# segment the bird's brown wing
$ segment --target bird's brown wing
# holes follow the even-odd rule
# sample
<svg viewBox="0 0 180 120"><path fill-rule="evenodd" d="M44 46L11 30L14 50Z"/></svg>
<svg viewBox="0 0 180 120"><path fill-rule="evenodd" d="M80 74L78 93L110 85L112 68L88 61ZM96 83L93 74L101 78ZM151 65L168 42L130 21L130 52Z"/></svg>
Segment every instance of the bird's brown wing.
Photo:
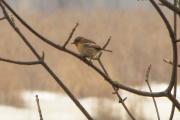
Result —
<svg viewBox="0 0 180 120"><path fill-rule="evenodd" d="M99 46L100 45L94 44L88 44L88 47L92 47L96 49L97 50L101 50L109 52L113 52L110 50L104 49Z"/></svg>
<svg viewBox="0 0 180 120"><path fill-rule="evenodd" d="M88 43L92 43L96 44L94 41L84 38L84 42Z"/></svg>
<svg viewBox="0 0 180 120"><path fill-rule="evenodd" d="M102 49L99 45L95 44L89 44L89 47L92 47L96 49L97 50L102 50Z"/></svg>

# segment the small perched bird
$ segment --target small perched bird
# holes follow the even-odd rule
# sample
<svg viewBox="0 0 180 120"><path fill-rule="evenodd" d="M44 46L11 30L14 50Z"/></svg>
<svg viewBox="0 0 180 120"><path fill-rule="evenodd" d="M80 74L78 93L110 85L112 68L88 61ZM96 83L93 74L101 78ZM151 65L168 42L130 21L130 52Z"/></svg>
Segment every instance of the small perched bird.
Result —
<svg viewBox="0 0 180 120"><path fill-rule="evenodd" d="M81 56L84 57L91 59L97 59L98 55L103 51L112 52L111 50L107 50L102 48L93 41L90 40L80 36L79 36L75 38L72 44L76 44L75 45L77 48Z"/></svg>

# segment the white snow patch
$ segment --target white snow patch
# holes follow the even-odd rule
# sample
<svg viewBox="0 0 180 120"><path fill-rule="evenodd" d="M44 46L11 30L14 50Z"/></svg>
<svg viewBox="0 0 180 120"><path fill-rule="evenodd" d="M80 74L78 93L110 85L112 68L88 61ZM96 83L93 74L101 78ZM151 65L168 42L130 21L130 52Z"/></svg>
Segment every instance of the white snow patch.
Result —
<svg viewBox="0 0 180 120"><path fill-rule="evenodd" d="M45 120L87 120L84 116L76 106L70 99L67 95L56 93L37 91L29 92L31 91L27 91L22 93L22 97L25 101L27 107L25 108L18 108L1 105L0 108L0 120L38 120L39 118L37 107L35 99L35 95L38 94L39 96L42 113ZM121 95L128 98L125 103L127 104L128 108L132 108L129 110L134 110L133 112L134 116L146 116L146 118L144 119L151 120L157 119L157 118L154 106L152 100L152 98L146 98L129 93L130 92L121 91ZM80 99L80 102L90 114L94 117L96 114L98 107L104 107L104 108L99 109L101 110L105 109L105 107L106 107L110 109L112 114L115 116L119 116L123 119L127 119L127 114L124 109L123 109L121 104L119 104L117 100L103 99L99 99L94 97L90 97L88 98ZM157 104L159 109L160 115L162 120L168 120L171 108L171 102L166 98L156 98ZM152 90L157 92L165 89L168 86L165 84L158 85L156 84L152 84ZM174 120L180 120L180 113L176 110L174 118ZM180 99L180 87L179 85L177 92L178 99ZM144 90L149 91L147 87L142 87L141 90Z"/></svg>

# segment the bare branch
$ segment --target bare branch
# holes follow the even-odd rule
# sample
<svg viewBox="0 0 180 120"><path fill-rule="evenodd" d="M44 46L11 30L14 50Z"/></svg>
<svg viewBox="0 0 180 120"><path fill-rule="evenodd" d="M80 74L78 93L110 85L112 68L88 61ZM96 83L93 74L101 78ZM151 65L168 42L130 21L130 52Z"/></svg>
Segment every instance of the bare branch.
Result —
<svg viewBox="0 0 180 120"><path fill-rule="evenodd" d="M150 64L146 72L146 79L145 80L151 93L152 93L152 91L149 81L149 76L151 68L151 64ZM157 114L158 120L160 120L160 117L157 105L156 101L154 97L152 97L155 108Z"/></svg>
<svg viewBox="0 0 180 120"><path fill-rule="evenodd" d="M175 34L168 20L162 11L159 7L154 0L150 0L151 3L157 11L159 15L160 15L166 26L170 36L171 40L173 55L173 63L172 61L173 65L172 63L173 67L172 70L171 79L167 89L166 88L166 93L169 93L165 95L173 102L173 106L174 104L178 109L180 112L180 104L178 100L176 98L172 99L170 98L173 98L169 95L171 95L171 92L174 86L176 86L177 80L177 67L178 63L177 65L178 58L177 51L176 32ZM173 112L172 114L174 114Z"/></svg>
<svg viewBox="0 0 180 120"><path fill-rule="evenodd" d="M163 59L164 62L169 64L172 65L173 65L173 62L167 59ZM178 63L177 67L180 68L180 65Z"/></svg>
<svg viewBox="0 0 180 120"><path fill-rule="evenodd" d="M169 60L165 59L163 59L164 62L169 64L173 65L173 62Z"/></svg>
<svg viewBox="0 0 180 120"><path fill-rule="evenodd" d="M127 107L125 103L124 103L127 98L126 96L123 100L122 98L118 92L115 94L117 95L119 99L119 103L121 103L128 114L132 120L136 120L134 116L132 114Z"/></svg>
<svg viewBox="0 0 180 120"><path fill-rule="evenodd" d="M22 65L37 65L42 63L42 62L38 60L39 61L27 61L29 62L22 61L18 61L7 59L0 57L0 61L2 61L15 64Z"/></svg>
<svg viewBox="0 0 180 120"><path fill-rule="evenodd" d="M38 113L39 113L40 120L43 120L42 112L41 111L39 99L37 94L36 96L36 101L38 109Z"/></svg>
<svg viewBox="0 0 180 120"><path fill-rule="evenodd" d="M178 7L174 5L170 2L166 0L159 0L163 5L175 12L180 16L180 8L178 8Z"/></svg>
<svg viewBox="0 0 180 120"><path fill-rule="evenodd" d="M180 42L180 39L179 39L175 42Z"/></svg>
<svg viewBox="0 0 180 120"><path fill-rule="evenodd" d="M71 39L75 31L79 24L80 23L76 23L75 27L73 28L68 38L65 43L64 42L63 48L65 48Z"/></svg>
<svg viewBox="0 0 180 120"><path fill-rule="evenodd" d="M41 56L40 61L43 61L44 63L45 54L43 50L42 54L42 58Z"/></svg>
<svg viewBox="0 0 180 120"><path fill-rule="evenodd" d="M77 54L74 52L70 50L66 49L59 45L46 38L40 34L36 31L23 20L4 0L2 0L2 3L7 7L9 11L11 11L14 16L28 29L41 40L46 43L53 47L54 48L72 55L73 56L77 58L92 68L96 71L103 77L104 77L105 80L113 86L115 86L119 88L133 93L139 95L143 96L147 96L151 97L154 96L158 97L162 97L166 95L164 92L163 90L163 92L159 92L151 93L138 90L137 90L133 88L128 87L117 82L112 80L103 73L105 72L102 72L99 68L95 66L85 59L84 59L78 54Z"/></svg>
<svg viewBox="0 0 180 120"><path fill-rule="evenodd" d="M110 42L111 38L111 36L110 36L107 41L102 48L105 49ZM99 60L101 56L102 56L103 52L101 52L98 57Z"/></svg>
<svg viewBox="0 0 180 120"><path fill-rule="evenodd" d="M175 39L177 39L177 15L176 12L174 12L174 35L175 35ZM174 116L174 112L175 112L175 105L172 103L172 109L171 109L171 114L170 114L170 117L169 120L172 120ZM174 97L176 98L176 92L177 92L177 78L174 85ZM177 6L177 3L178 1L177 0L174 0L174 6ZM176 42L178 42L176 41ZM180 2L180 1L179 1Z"/></svg>
<svg viewBox="0 0 180 120"><path fill-rule="evenodd" d="M104 78L108 83L117 88L119 88L135 94L143 96L152 97L168 97L167 90L166 90L159 92L152 92L152 93L135 89L124 85L112 80L111 78L107 77L107 75L97 67L81 57L81 56L72 51L65 48L57 44L56 44L50 40L49 40L40 34L27 24L12 8L3 0L1 0L2 2L15 17L28 29L41 40L46 43L55 48L59 50L67 53L72 55L73 56L77 58L92 68ZM170 25L160 9L159 8L154 1L155 0L150 0L152 4L154 4L156 5L152 5L158 10L158 13L162 14L163 20L165 21L166 25L167 28L171 28L169 29L168 30L171 37L173 50L174 51L176 52L173 52L173 55L176 59L177 55L177 49L176 51L177 46L176 46L173 37L174 39L174 35ZM169 91L174 84L174 79L176 79L176 75L177 75L176 71L175 67L176 69L177 60L175 59L173 59L174 64L175 68L173 66L172 75L172 76L170 84L168 88ZM179 103L176 99L177 104L175 104L178 109L179 110L180 110L180 106L178 106ZM49 68L44 65L42 66L45 66L47 70ZM56 78L54 79L58 81L58 78L54 77ZM53 77L53 72L51 71L52 72L51 74ZM172 100L171 98L170 100Z"/></svg>
<svg viewBox="0 0 180 120"><path fill-rule="evenodd" d="M1 17L0 20L1 22L1 20L5 20L6 18L5 17Z"/></svg>
<svg viewBox="0 0 180 120"><path fill-rule="evenodd" d="M169 33L169 35L171 39L172 46L173 52L173 64L174 62L172 70L171 79L168 87L167 90L168 91L170 92L172 89L174 85L177 78L177 49L176 38L174 34L174 32L168 20L160 8L156 3L154 0L149 0L156 10L162 19L165 24L167 29Z"/></svg>
<svg viewBox="0 0 180 120"><path fill-rule="evenodd" d="M166 96L172 101L172 102L176 107L180 113L180 108L179 110L180 106L180 104L178 100L170 93L167 94L170 94Z"/></svg>
<svg viewBox="0 0 180 120"><path fill-rule="evenodd" d="M80 103L71 92L64 84L57 76L44 61L43 61L41 65L45 68L50 75L55 79L58 84L67 94L76 105L82 113L86 116L88 120L93 120L93 119L90 115ZM2 4L1 2L5 2L2 0L0 2L0 6L2 9L4 15L6 16L7 20L16 33L19 35L24 42L29 48L35 56L39 59L41 59L40 55L38 54L34 48L29 42L27 39L21 32L12 22L7 12L6 11L6 10Z"/></svg>
<svg viewBox="0 0 180 120"><path fill-rule="evenodd" d="M174 116L175 108L176 107L174 103L172 101L172 107L170 116L169 120L172 120ZM177 82L176 80L174 87L174 94L173 92L174 95L173 96L176 100L177 92Z"/></svg>
<svg viewBox="0 0 180 120"><path fill-rule="evenodd" d="M3 0L2 0L3 4L10 10L17 19L35 35L39 38L44 42L48 44L54 48L72 55L73 56L77 58L92 68L96 71L103 77L104 77L105 80L113 86L115 86L119 88L133 93L138 95L152 97L152 96L157 97L161 97L166 96L166 93L164 91L160 92L153 92L155 93L146 92L138 90L137 90L133 88L128 87L117 82L112 80L103 73L105 72L103 72L97 67L92 64L88 61L84 59L78 54L77 54L74 52L70 50L66 49L61 46L60 46L57 44L56 44L50 40L46 38L40 34L27 24L13 9Z"/></svg>
<svg viewBox="0 0 180 120"><path fill-rule="evenodd" d="M117 94L115 95L118 97L119 101L119 103L121 103L128 114L131 118L133 120L135 120L134 116L132 114L129 110L124 102L127 98L127 97L123 99L122 98L119 93L118 90L118 88L117 88L113 86L112 86L114 90L113 94ZM103 64L100 59L99 57L98 61L105 74L109 77L109 75ZM104 44L106 45L102 48L105 48L109 42L108 41L107 44ZM111 39L107 40L109 41Z"/></svg>
<svg viewBox="0 0 180 120"><path fill-rule="evenodd" d="M148 81L149 80L149 76L151 68L151 64L150 64L146 72L146 77L145 81Z"/></svg>
<svg viewBox="0 0 180 120"><path fill-rule="evenodd" d="M101 67L106 75L109 77L109 75L103 64L99 58L98 61L98 62Z"/></svg>
<svg viewBox="0 0 180 120"><path fill-rule="evenodd" d="M107 41L103 47L104 50L110 42L111 38L111 36L110 36Z"/></svg>

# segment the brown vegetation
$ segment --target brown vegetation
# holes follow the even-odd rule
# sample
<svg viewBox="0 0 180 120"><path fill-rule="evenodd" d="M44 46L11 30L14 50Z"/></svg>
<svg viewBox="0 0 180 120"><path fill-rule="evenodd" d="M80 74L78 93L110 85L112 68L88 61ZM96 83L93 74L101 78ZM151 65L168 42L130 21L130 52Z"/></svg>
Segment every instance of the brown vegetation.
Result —
<svg viewBox="0 0 180 120"><path fill-rule="evenodd" d="M76 22L80 22L80 26L74 35L81 35L94 40L101 44L105 43L108 37L112 35L112 40L109 48L114 52L111 54L104 54L103 59L106 68L113 79L121 80L121 83L132 85L138 85L144 83L144 77L147 65L151 64L153 65L153 69L151 73L152 80L155 82L167 82L169 79L171 66L163 62L163 58L171 58L170 43L168 33L165 28L156 12L152 11L143 11L138 10L134 11L105 11L99 10L95 12L85 13L78 11L64 11L62 10L58 12L50 15L30 14L26 11L23 17L36 29L55 42L61 44L67 39L69 32ZM99 75L98 75L91 69L82 64L76 59L70 56L55 50L51 48L39 41L28 32L24 33L31 39L39 53L45 50L46 54L45 60L49 64L64 81L73 92L80 97L91 96L111 96L111 87L105 83ZM60 89L55 83L48 79L52 79L40 65L30 67L14 65L2 62L0 63L1 79L0 77L1 83L0 88L14 90L14 88L21 89L28 89L32 90L36 89L49 90L55 91ZM7 58L12 58L18 60L26 60L33 59L33 56L24 44L12 30L6 22L2 21L0 25L3 29L0 29L1 42L0 47L0 56ZM6 86L6 82L11 83L11 85ZM70 48L76 50L73 46L69 45ZM101 89L96 90L101 86ZM23 27L22 30L26 31ZM21 26L17 23L18 26Z"/></svg>

